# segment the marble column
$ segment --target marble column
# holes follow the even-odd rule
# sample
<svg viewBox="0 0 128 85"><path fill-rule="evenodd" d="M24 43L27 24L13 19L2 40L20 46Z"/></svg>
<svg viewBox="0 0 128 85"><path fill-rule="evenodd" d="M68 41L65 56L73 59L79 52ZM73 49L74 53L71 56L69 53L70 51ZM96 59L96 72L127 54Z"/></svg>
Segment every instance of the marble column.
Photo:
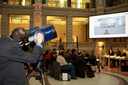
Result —
<svg viewBox="0 0 128 85"><path fill-rule="evenodd" d="M33 19L34 23L33 21L33 27L40 26L38 27L42 27L42 9L43 5L41 1L42 0L36 0L35 4L33 4L34 8L34 21Z"/></svg>
<svg viewBox="0 0 128 85"><path fill-rule="evenodd" d="M30 28L33 28L33 24L34 18L33 16L35 15L31 14L30 15Z"/></svg>
<svg viewBox="0 0 128 85"><path fill-rule="evenodd" d="M104 13L106 6L106 0L95 0L96 4L95 2L97 13L97 15L104 14Z"/></svg>
<svg viewBox="0 0 128 85"><path fill-rule="evenodd" d="M72 16L67 16L66 25L67 29L66 27L66 42L73 42L72 41L72 30L73 32L72 27ZM68 43L67 46L68 47L73 47L71 46L73 45Z"/></svg>
<svg viewBox="0 0 128 85"><path fill-rule="evenodd" d="M102 8L106 7L106 0L94 0L96 1L95 5L96 3L96 8Z"/></svg>
<svg viewBox="0 0 128 85"><path fill-rule="evenodd" d="M1 28L2 26L1 31L1 36L6 35L4 36L8 36L9 31L8 27L9 29L9 18L8 13L2 13L1 16L2 14L1 19Z"/></svg>
<svg viewBox="0 0 128 85"><path fill-rule="evenodd" d="M43 20L42 25L42 26L46 26L47 24L47 16L45 15L42 16L42 22Z"/></svg>
<svg viewBox="0 0 128 85"><path fill-rule="evenodd" d="M42 4L42 0L36 0L35 3L36 4Z"/></svg>

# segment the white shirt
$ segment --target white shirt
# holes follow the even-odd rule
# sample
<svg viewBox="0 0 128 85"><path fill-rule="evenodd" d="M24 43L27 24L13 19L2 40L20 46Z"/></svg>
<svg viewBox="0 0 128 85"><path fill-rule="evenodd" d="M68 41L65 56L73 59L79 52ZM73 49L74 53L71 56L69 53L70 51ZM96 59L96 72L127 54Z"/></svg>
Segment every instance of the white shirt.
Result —
<svg viewBox="0 0 128 85"><path fill-rule="evenodd" d="M56 61L60 63L60 66L66 65L67 63L65 59L65 58L60 55L58 55Z"/></svg>

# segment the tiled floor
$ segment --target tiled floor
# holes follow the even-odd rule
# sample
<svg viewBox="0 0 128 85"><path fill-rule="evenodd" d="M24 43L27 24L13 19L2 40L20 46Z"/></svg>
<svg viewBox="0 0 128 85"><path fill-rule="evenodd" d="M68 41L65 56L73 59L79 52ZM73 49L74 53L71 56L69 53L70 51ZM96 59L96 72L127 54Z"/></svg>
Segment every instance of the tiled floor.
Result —
<svg viewBox="0 0 128 85"><path fill-rule="evenodd" d="M53 78L49 76L48 75L48 80L51 85L128 85L128 71L126 72L121 72L121 69L119 68L108 68L106 65L105 68L100 72L102 73L97 72L95 73L95 77L91 78L82 78L76 77L79 79L75 80L67 81L62 81L56 80ZM29 77L27 80L27 84L25 85L43 85L37 80L35 80L35 77ZM35 73L34 71L30 74L33 75L35 74L36 76L36 72Z"/></svg>

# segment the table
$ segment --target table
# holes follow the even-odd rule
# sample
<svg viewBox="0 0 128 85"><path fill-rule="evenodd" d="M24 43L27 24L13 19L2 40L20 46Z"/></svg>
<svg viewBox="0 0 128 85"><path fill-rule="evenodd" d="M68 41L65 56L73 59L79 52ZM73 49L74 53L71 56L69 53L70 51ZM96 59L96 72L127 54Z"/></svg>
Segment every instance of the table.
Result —
<svg viewBox="0 0 128 85"><path fill-rule="evenodd" d="M110 67L110 59L113 59L116 60L116 61L119 60L119 68L121 68L121 62L122 60L128 61L128 58L125 58L125 57L120 57L120 56L110 56L110 55L102 55L101 58L107 58L108 59L108 67ZM116 64L116 67L117 67L117 64ZM117 62L116 63L117 63Z"/></svg>

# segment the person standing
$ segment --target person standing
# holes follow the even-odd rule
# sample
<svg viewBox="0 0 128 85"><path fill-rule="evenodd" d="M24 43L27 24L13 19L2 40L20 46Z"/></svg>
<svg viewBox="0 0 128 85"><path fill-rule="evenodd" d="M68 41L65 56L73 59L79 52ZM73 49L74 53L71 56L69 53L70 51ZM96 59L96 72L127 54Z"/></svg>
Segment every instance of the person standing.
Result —
<svg viewBox="0 0 128 85"><path fill-rule="evenodd" d="M0 85L25 85L26 78L25 76L25 72L24 63L37 63L37 62L43 51L42 48L42 44L41 44L43 40L43 35L40 33L37 34L36 37L37 42L35 48L31 54L29 54L29 53L22 50L22 48L23 44L22 44L27 38L27 34L25 29L21 28L17 28L13 30L10 36L2 36L0 39L0 53L1 51L0 56Z"/></svg>

